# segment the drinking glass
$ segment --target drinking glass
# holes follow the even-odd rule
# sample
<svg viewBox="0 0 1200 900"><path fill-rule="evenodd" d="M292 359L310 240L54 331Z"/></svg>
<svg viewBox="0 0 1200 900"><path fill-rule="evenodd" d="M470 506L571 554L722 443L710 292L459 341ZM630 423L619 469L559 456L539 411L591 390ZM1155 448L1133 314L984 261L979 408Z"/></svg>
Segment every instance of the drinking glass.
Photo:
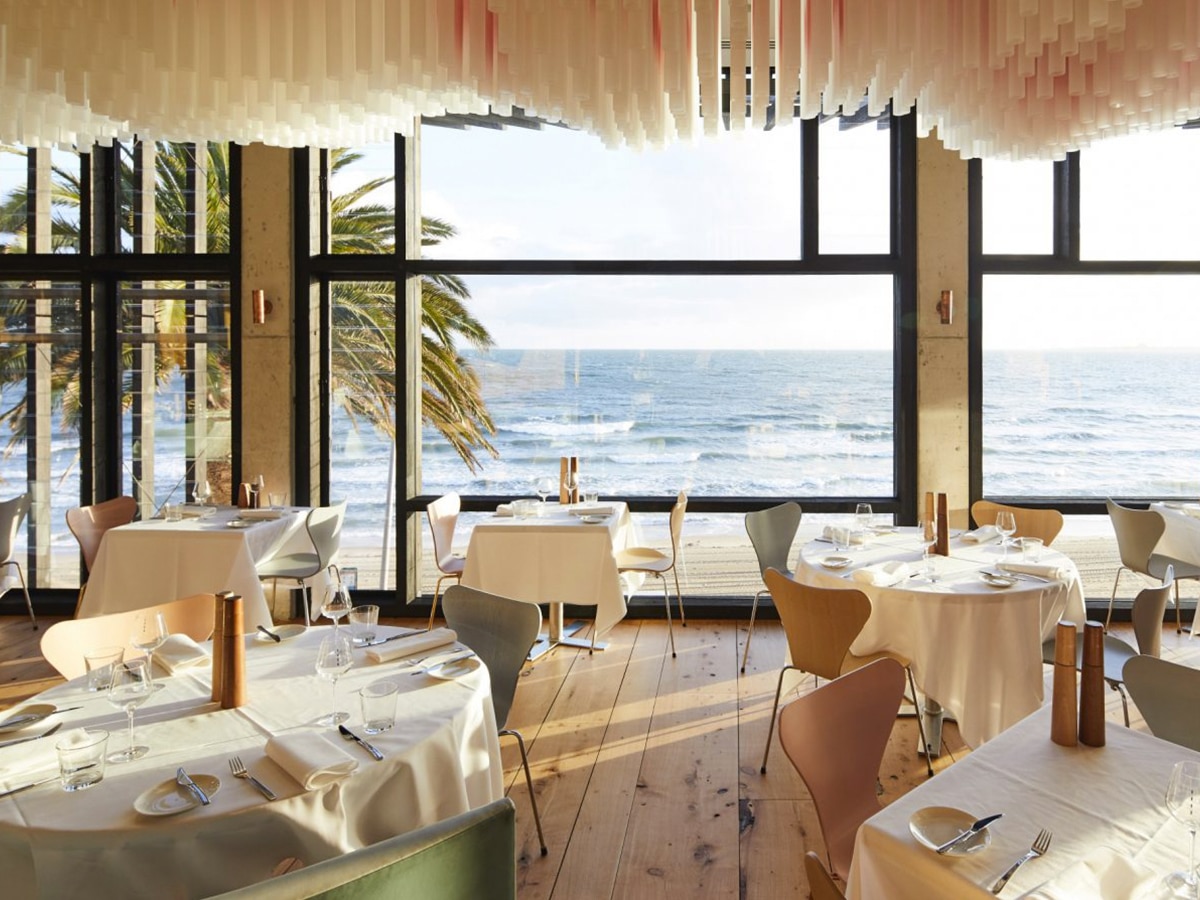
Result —
<svg viewBox="0 0 1200 900"><path fill-rule="evenodd" d="M336 710L336 684L341 675L350 669L353 663L352 647L349 638L335 631L322 640L315 663L315 670L319 677L331 682L331 710L329 714L317 720L317 724L328 726L338 725L349 719L349 713Z"/></svg>
<svg viewBox="0 0 1200 900"><path fill-rule="evenodd" d="M937 555L936 550L937 545L936 536L933 540L926 541L922 535L921 539L922 543L922 575L931 583L936 583L938 579L936 568L936 559Z"/></svg>
<svg viewBox="0 0 1200 900"><path fill-rule="evenodd" d="M202 479L195 484L193 496L196 503L202 506L206 505L211 498L212 492L209 483L206 479Z"/></svg>
<svg viewBox="0 0 1200 900"><path fill-rule="evenodd" d="M327 586L322 606L322 614L333 621L334 632L337 632L339 625L339 619L343 616L348 614L352 607L352 603L349 590L343 583Z"/></svg>
<svg viewBox="0 0 1200 900"><path fill-rule="evenodd" d="M1166 792L1166 805L1171 814L1188 829L1191 837L1188 867L1186 871L1170 873L1165 881L1178 896L1196 898L1200 895L1195 866L1195 851L1197 830L1200 826L1200 761L1182 761L1174 765Z"/></svg>
<svg viewBox="0 0 1200 900"><path fill-rule="evenodd" d="M167 639L171 635L164 613L138 615L136 619L131 641L133 647L143 652L146 656L148 666L152 665L153 654Z"/></svg>
<svg viewBox="0 0 1200 900"><path fill-rule="evenodd" d="M1010 537L1016 532L1016 527L1015 518L1012 512L1002 510L997 513L995 525L997 530L1001 536L1001 545L1003 552L1003 556L1007 557L1009 542Z"/></svg>
<svg viewBox="0 0 1200 900"><path fill-rule="evenodd" d="M536 479L535 484L535 491L539 496L543 505L547 498L554 490L554 479L548 476L541 476Z"/></svg>
<svg viewBox="0 0 1200 900"><path fill-rule="evenodd" d="M856 506L855 519L856 523L860 530L866 530L870 528L873 520L873 512L871 504L867 503L858 503Z"/></svg>
<svg viewBox="0 0 1200 900"><path fill-rule="evenodd" d="M134 715L136 708L146 702L154 691L148 658L140 657L114 667L112 680L107 696L110 703L114 706L125 711L128 719L128 744L127 749L110 754L108 761L115 763L130 761L140 758L148 752L148 747L134 745Z"/></svg>

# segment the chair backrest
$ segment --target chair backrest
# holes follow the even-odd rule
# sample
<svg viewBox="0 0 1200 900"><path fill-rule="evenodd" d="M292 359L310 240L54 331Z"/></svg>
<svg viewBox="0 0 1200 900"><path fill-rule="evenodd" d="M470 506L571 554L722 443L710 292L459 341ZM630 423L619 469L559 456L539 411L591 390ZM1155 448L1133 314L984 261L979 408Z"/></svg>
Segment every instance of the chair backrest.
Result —
<svg viewBox="0 0 1200 900"><path fill-rule="evenodd" d="M1200 670L1144 654L1128 659L1123 668L1123 679L1129 694L1153 735L1161 739L1196 750L1200 750L1200 717L1196 714L1200 706Z"/></svg>
<svg viewBox="0 0 1200 900"><path fill-rule="evenodd" d="M121 496L88 506L67 509L66 520L69 529L76 539L80 547L86 569L90 572L94 564L104 533L111 528L131 523L138 509L137 501L133 497Z"/></svg>
<svg viewBox="0 0 1200 900"><path fill-rule="evenodd" d="M682 529L687 506L688 498L685 491L680 491L670 513L669 524L672 547L672 559L674 565L678 560Z"/></svg>
<svg viewBox="0 0 1200 900"><path fill-rule="evenodd" d="M16 536L24 519L30 509L30 497L28 493L0 503L0 563L9 561L12 555Z"/></svg>
<svg viewBox="0 0 1200 900"><path fill-rule="evenodd" d="M65 678L72 679L85 674L84 653L93 648L108 646L128 647L135 624L140 616L162 613L172 634L184 634L198 642L207 640L214 629L215 594L199 594L178 600L140 609L58 622L45 631L41 639L40 648L45 659Z"/></svg>
<svg viewBox="0 0 1200 900"><path fill-rule="evenodd" d="M318 558L318 571L325 569L332 563L340 546L340 535L348 502L344 500L327 507L316 507L310 510L306 519L306 528Z"/></svg>
<svg viewBox="0 0 1200 900"><path fill-rule="evenodd" d="M767 570L764 580L777 610L787 638L792 664L803 671L828 679L838 678L851 645L869 619L871 607L869 598L860 590L815 587L803 584L773 568Z"/></svg>
<svg viewBox="0 0 1200 900"><path fill-rule="evenodd" d="M803 515L800 505L794 502L787 502L766 509L749 512L745 514L745 527L758 561L760 572L764 577L768 567L790 574L790 550Z"/></svg>
<svg viewBox="0 0 1200 900"><path fill-rule="evenodd" d="M808 851L805 855L805 868L808 879L812 900L845 900L845 896L825 867L819 856L814 851Z"/></svg>
<svg viewBox="0 0 1200 900"><path fill-rule="evenodd" d="M1146 588L1139 592L1132 605L1131 616L1139 654L1161 657L1162 630L1165 613L1174 579L1174 567L1168 565L1161 586Z"/></svg>
<svg viewBox="0 0 1200 900"><path fill-rule="evenodd" d="M460 496L456 493L449 493L428 504L426 510L431 533L433 553L438 569L444 572L449 559L452 555L453 536L461 506Z"/></svg>
<svg viewBox="0 0 1200 900"><path fill-rule="evenodd" d="M875 781L904 691L904 668L894 660L886 657L826 683L782 708L778 723L780 744L812 794L833 871L844 880L848 876L856 832L863 821L880 810Z"/></svg>
<svg viewBox="0 0 1200 900"><path fill-rule="evenodd" d="M1165 530L1166 524L1161 514L1154 510L1137 510L1124 507L1109 499L1105 503L1115 533L1122 565L1136 572L1147 574L1149 558Z"/></svg>
<svg viewBox="0 0 1200 900"><path fill-rule="evenodd" d="M459 641L474 651L488 668L491 680L491 689L497 727L505 729L521 669L540 632L542 617L537 605L504 597L461 585L453 585L443 595L443 610L447 625L456 632Z"/></svg>
<svg viewBox="0 0 1200 900"><path fill-rule="evenodd" d="M306 900L318 897L322 900L357 900L379 897L418 897L442 900L476 900L481 897L516 900L515 806L507 797L487 805L354 851L218 896L212 900Z"/></svg>
<svg viewBox="0 0 1200 900"><path fill-rule="evenodd" d="M1015 536L1040 538L1048 547L1063 529L1064 521L1062 513L1053 509L1036 509L1012 506L981 499L976 501L971 508L971 513L977 527L995 524L997 511L1012 511L1016 527Z"/></svg>

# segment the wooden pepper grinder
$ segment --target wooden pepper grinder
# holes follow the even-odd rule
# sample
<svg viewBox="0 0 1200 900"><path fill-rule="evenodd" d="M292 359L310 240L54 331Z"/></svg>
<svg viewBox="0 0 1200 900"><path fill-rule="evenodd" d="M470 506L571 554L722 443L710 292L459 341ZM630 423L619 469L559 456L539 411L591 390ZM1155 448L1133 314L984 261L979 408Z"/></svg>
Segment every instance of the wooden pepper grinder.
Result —
<svg viewBox="0 0 1200 900"><path fill-rule="evenodd" d="M225 645L224 639L225 627L225 598L235 596L232 591L223 591L217 593L214 598L214 625L212 637L212 672L211 679L212 685L211 698L212 702L221 702L223 694L224 663Z"/></svg>
<svg viewBox="0 0 1200 900"><path fill-rule="evenodd" d="M223 598L224 619L222 640L224 644L221 707L225 709L240 707L246 703L245 676L244 613L242 596L227 592Z"/></svg>
<svg viewBox="0 0 1200 900"><path fill-rule="evenodd" d="M1103 650L1103 626L1095 622L1086 622L1084 628L1080 686L1079 743L1099 748L1105 745L1105 688Z"/></svg>
<svg viewBox="0 0 1200 900"><path fill-rule="evenodd" d="M948 502L946 493L937 493L937 509L936 542L935 552L939 555L948 557L950 555L949 546L948 519Z"/></svg>
<svg viewBox="0 0 1200 900"><path fill-rule="evenodd" d="M1076 628L1073 622L1058 621L1055 639L1055 661L1053 674L1051 738L1053 742L1065 746L1076 746L1078 742L1078 727L1076 683Z"/></svg>
<svg viewBox="0 0 1200 900"><path fill-rule="evenodd" d="M923 522L924 530L924 540L926 544L933 542L935 535L935 516L934 493L926 491L925 496L925 513Z"/></svg>

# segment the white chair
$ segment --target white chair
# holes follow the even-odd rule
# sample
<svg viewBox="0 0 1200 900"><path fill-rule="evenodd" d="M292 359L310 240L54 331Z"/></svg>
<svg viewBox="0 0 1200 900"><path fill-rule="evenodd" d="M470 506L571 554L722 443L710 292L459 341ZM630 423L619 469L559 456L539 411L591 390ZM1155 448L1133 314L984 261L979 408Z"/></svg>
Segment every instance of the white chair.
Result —
<svg viewBox="0 0 1200 900"><path fill-rule="evenodd" d="M768 569L773 568L790 576L792 572L789 563L790 550L802 518L801 506L793 501L745 514L745 527L755 552L761 575L764 579L764 587L755 593L741 668L741 673L745 672L760 596L768 592L765 586L765 575Z"/></svg>
<svg viewBox="0 0 1200 900"><path fill-rule="evenodd" d="M310 510L305 521L305 527L313 550L275 555L259 563L257 567L257 573L260 580L270 580L275 587L281 579L288 583L284 586L302 591L306 626L311 624L310 604L307 580L331 568L337 574L335 562L340 544L340 534L348 501L343 501L327 507L316 507Z"/></svg>
<svg viewBox="0 0 1200 900"><path fill-rule="evenodd" d="M674 577L681 624L686 625L677 565L678 561L682 526L687 504L686 492L680 491L670 514L671 555L651 547L632 547L616 552L615 559L619 574L629 572L653 575L659 578L662 584L672 657L676 656L666 575L669 571Z"/></svg>
<svg viewBox="0 0 1200 900"><path fill-rule="evenodd" d="M15 569L22 590L33 627L36 631L37 624L26 582L20 562L13 556L16 536L30 508L30 497L27 493L0 504L0 570ZM0 582L0 596L8 592L9 588L6 583Z"/></svg>
<svg viewBox="0 0 1200 900"><path fill-rule="evenodd" d="M465 567L465 558L452 552L453 538L462 501L457 493L451 493L441 497L427 505L426 511L431 533L433 555L440 574L436 584L427 630L432 630L442 585L445 580L450 579L460 580Z"/></svg>

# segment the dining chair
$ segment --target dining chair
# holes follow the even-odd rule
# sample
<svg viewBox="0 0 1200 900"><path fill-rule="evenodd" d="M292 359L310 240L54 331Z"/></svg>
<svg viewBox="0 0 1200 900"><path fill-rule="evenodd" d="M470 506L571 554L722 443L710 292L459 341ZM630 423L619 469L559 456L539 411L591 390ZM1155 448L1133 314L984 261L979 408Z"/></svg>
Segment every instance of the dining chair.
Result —
<svg viewBox="0 0 1200 900"><path fill-rule="evenodd" d="M419 897L443 900L476 900L481 897L509 900L516 899L515 809L508 797L377 843L216 896L212 900L360 900L377 897Z"/></svg>
<svg viewBox="0 0 1200 900"><path fill-rule="evenodd" d="M308 513L305 520L305 527L312 549L284 554L276 554L258 563L255 569L260 580L270 580L274 589L282 579L288 589L299 589L302 593L306 627L311 624L310 600L307 580L328 570L332 570L339 579L335 562L340 545L340 535L348 502L344 500L327 507L314 507Z"/></svg>
<svg viewBox="0 0 1200 900"><path fill-rule="evenodd" d="M686 626L678 569L681 535L688 500L686 492L680 491L670 513L669 523L671 550L669 555L655 548L645 547L630 547L616 552L615 559L619 573L639 573L657 576L662 584L672 657L676 656L670 605L666 577L668 571L674 578L681 625Z"/></svg>
<svg viewBox="0 0 1200 900"><path fill-rule="evenodd" d="M805 853L805 868L808 880L812 900L846 900L845 896L834 880L817 854L811 850Z"/></svg>
<svg viewBox="0 0 1200 900"><path fill-rule="evenodd" d="M21 564L14 556L14 546L18 532L30 508L30 495L26 493L11 499L0 503L0 570L15 569L25 600L33 629L37 630L37 623ZM0 584L0 596L8 592L9 586L5 582Z"/></svg>
<svg viewBox="0 0 1200 900"><path fill-rule="evenodd" d="M86 674L84 653L94 648L106 646L128 646L138 618L163 613L171 634L184 634L198 642L207 641L214 629L215 594L198 594L170 602L138 609L84 618L64 620L50 626L40 640L41 653L48 663L65 678L72 679Z"/></svg>
<svg viewBox="0 0 1200 900"><path fill-rule="evenodd" d="M66 511L66 524L79 545L86 573L90 573L94 566L104 534L112 528L131 523L138 511L138 504L134 497L122 495L112 499L85 506L71 508ZM80 588L77 600L77 611L86 589L86 579Z"/></svg>
<svg viewBox="0 0 1200 900"><path fill-rule="evenodd" d="M540 632L542 617L538 605L489 593L459 584L448 588L443 598L443 611L447 626L455 632L458 640L472 650L487 667L491 681L491 693L499 735L515 737L519 748L542 856L548 853L542 830L524 739L519 731L508 727L507 720L514 699L520 673L530 651Z"/></svg>
<svg viewBox="0 0 1200 900"><path fill-rule="evenodd" d="M798 670L830 681L880 659L890 659L898 663L908 678L921 744L924 749L928 775L933 776L931 760L933 752L927 741L910 661L901 655L887 651L859 657L850 651L850 646L862 630L871 615L871 600L860 590L849 588L822 588L804 584L773 568L767 570L764 577L785 632L791 661L780 672L771 712L772 718L768 733L760 773L765 774L777 711L786 673L790 670Z"/></svg>
<svg viewBox="0 0 1200 900"><path fill-rule="evenodd" d="M832 872L845 881L849 873L855 837L860 824L880 810L877 789L878 773L904 691L905 677L902 665L894 659L884 658L842 675L789 703L779 712L779 738L784 751L812 795Z"/></svg>
<svg viewBox="0 0 1200 900"><path fill-rule="evenodd" d="M1138 655L1124 662L1123 679L1130 696L1152 734L1161 739L1195 750L1200 750L1200 717L1195 713L1200 707L1200 669L1147 655Z"/></svg>
<svg viewBox="0 0 1200 900"><path fill-rule="evenodd" d="M440 593L443 582L448 579L460 580L465 567L465 557L452 551L453 538L461 505L460 496L456 493L449 493L428 504L426 508L426 512L431 534L434 560L440 574L436 584L427 630L432 630Z"/></svg>
<svg viewBox="0 0 1200 900"><path fill-rule="evenodd" d="M789 565L791 548L802 517L802 509L798 503L788 502L765 509L749 512L745 516L745 527L756 556L761 576L765 578L766 569L773 568L789 575L793 574ZM767 591L765 587L755 593L740 672L745 672L760 596Z"/></svg>
<svg viewBox="0 0 1200 900"><path fill-rule="evenodd" d="M1063 529L1064 518L1061 512L1053 509L1039 509L1007 505L981 499L972 504L971 514L976 526L994 525L996 521L996 514L1001 511L1012 512L1016 526L1015 537L1038 537L1048 547Z"/></svg>
<svg viewBox="0 0 1200 900"><path fill-rule="evenodd" d="M1169 565L1174 569L1174 590L1176 633L1182 633L1182 625L1179 592L1179 579L1200 579L1200 567L1177 559L1153 552L1166 529L1166 522L1161 513L1153 509L1142 510L1125 507L1108 498L1106 502L1108 512L1116 537L1121 563L1116 573L1104 626L1107 633L1110 624L1117 590L1122 572L1127 569L1158 580L1162 580Z"/></svg>
<svg viewBox="0 0 1200 900"><path fill-rule="evenodd" d="M1124 664L1130 659L1141 654L1160 658L1164 617L1174 579L1173 567L1168 565L1162 584L1156 587L1148 587L1139 592L1132 605L1131 614L1136 644L1136 648L1115 635L1105 633L1103 643L1104 679L1109 686L1120 694L1126 727L1130 725L1127 693L1123 675ZM1042 659L1045 664L1055 665L1055 638L1051 637L1042 643ZM1082 669L1083 640L1076 640L1076 668Z"/></svg>

